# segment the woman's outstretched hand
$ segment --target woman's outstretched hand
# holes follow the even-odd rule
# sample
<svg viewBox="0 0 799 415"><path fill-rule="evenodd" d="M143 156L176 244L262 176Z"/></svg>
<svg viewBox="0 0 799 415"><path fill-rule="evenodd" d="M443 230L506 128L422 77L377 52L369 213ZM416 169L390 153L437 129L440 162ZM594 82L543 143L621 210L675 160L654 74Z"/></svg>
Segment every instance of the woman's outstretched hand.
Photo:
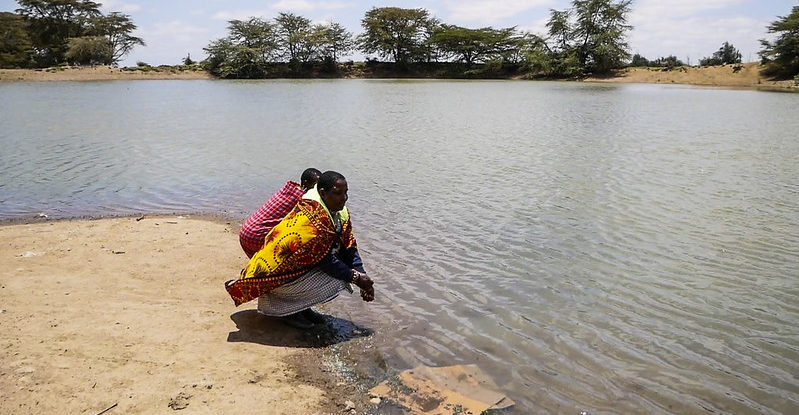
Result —
<svg viewBox="0 0 799 415"><path fill-rule="evenodd" d="M354 276L352 283L360 288L360 294L363 300L367 302L370 302L374 300L374 293L373 282L367 274L360 272L356 270L353 270Z"/></svg>

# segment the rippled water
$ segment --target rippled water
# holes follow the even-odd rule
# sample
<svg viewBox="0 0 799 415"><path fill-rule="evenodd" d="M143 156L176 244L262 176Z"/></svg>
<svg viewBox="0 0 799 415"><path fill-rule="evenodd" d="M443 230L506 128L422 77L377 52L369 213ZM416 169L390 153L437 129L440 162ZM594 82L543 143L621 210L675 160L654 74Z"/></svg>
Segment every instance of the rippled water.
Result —
<svg viewBox="0 0 799 415"><path fill-rule="evenodd" d="M305 166L339 170L348 178L354 227L368 269L379 284L379 301L366 306L354 299L337 299L334 306L377 329L376 341L391 367L401 369L420 363L435 365L477 363L518 403L512 413L797 413L799 409L799 123L799 95L644 85L599 85L568 83L335 80L244 82L184 81L0 84L0 220L44 214L51 217L162 212L209 212L243 219L288 178L296 179Z"/></svg>

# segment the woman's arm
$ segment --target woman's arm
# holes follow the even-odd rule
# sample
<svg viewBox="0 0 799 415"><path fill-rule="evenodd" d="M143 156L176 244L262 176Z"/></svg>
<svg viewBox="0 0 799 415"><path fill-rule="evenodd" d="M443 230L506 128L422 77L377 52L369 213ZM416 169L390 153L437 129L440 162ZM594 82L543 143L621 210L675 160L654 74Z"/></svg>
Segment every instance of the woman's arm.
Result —
<svg viewBox="0 0 799 415"><path fill-rule="evenodd" d="M359 287L361 296L364 301L374 301L374 293L373 282L365 272L363 266L362 262L356 248L352 248L340 253L345 257L340 259L339 256L332 253L328 254L318 265L325 272L333 277L353 284Z"/></svg>
<svg viewBox="0 0 799 415"><path fill-rule="evenodd" d="M352 268L349 266L336 255L332 253L328 253L326 257L319 262L318 266L326 273L335 278L348 282L352 282L353 277Z"/></svg>

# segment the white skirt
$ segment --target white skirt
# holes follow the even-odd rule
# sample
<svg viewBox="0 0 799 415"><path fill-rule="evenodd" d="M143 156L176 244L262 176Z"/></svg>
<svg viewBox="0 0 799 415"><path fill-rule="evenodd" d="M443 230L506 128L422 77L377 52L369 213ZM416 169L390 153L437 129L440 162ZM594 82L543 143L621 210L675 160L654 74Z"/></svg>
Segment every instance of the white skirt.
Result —
<svg viewBox="0 0 799 415"><path fill-rule="evenodd" d="M334 299L342 291L347 290L352 294L353 290L350 283L332 277L317 267L292 281L282 285L266 294L261 295L258 299L257 312L269 316L279 317L293 314L311 307Z"/></svg>

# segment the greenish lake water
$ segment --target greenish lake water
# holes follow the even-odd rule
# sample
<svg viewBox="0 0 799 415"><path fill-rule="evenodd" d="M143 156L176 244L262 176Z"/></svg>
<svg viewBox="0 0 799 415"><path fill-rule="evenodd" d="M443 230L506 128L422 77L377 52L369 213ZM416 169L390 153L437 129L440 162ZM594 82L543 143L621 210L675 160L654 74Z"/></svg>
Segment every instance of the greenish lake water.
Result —
<svg viewBox="0 0 799 415"><path fill-rule="evenodd" d="M356 297L336 299L329 310L375 330L374 341L393 371L420 364L439 365L476 363L518 404L510 413L679 413L790 414L799 410L799 95L666 86L504 81L338 80L278 81L161 81L0 84L0 219L20 219L43 213L52 218L149 213L213 213L243 220L279 187L309 166L340 171L348 178L354 228L366 267L376 282L378 301L367 306Z"/></svg>

